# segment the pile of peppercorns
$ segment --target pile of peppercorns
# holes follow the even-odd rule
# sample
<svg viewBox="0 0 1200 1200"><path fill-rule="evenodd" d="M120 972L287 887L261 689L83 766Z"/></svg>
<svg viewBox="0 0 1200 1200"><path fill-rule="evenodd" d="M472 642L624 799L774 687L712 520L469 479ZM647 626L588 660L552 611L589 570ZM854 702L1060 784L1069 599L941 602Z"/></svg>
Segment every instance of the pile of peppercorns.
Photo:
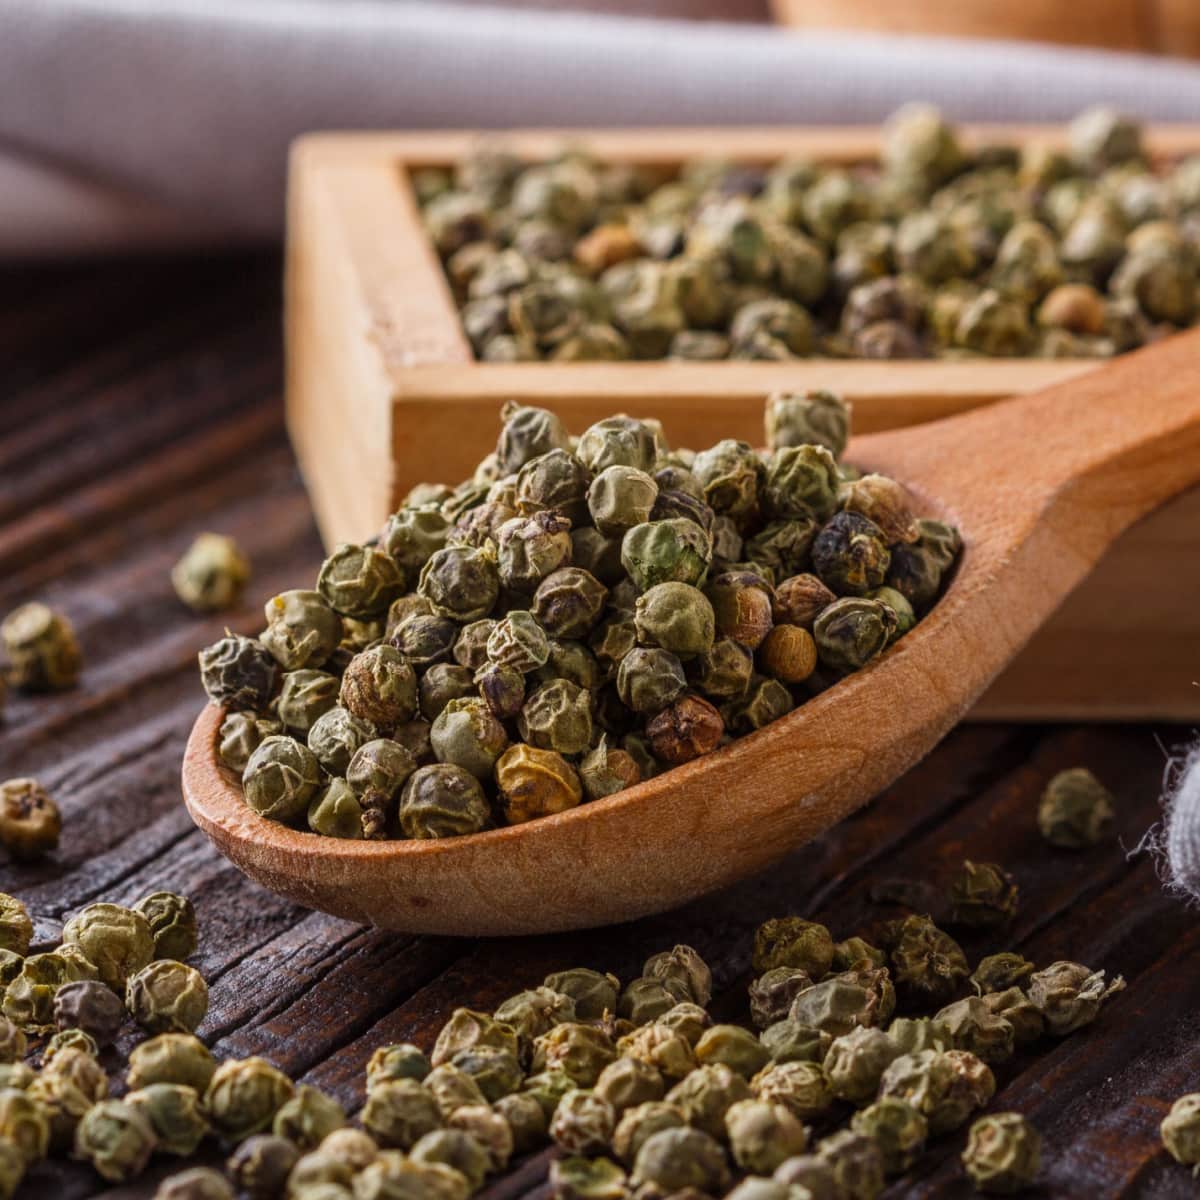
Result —
<svg viewBox="0 0 1200 1200"><path fill-rule="evenodd" d="M607 796L761 728L884 653L934 604L962 545L954 527L915 515L901 483L838 463L849 433L849 409L830 393L770 397L764 452L730 439L700 451L667 448L658 422L618 416L599 421L574 439L547 409L508 405L496 451L460 486L417 485L373 543L339 546L322 565L315 589L283 592L266 603L266 630L256 639L230 634L200 653L200 674L211 701L227 710L217 746L221 763L240 774L247 805L264 817L342 838L443 838L531 820Z"/></svg>
<svg viewBox="0 0 1200 1200"><path fill-rule="evenodd" d="M1195 322L1200 264L1200 155L1161 169L1150 162L1138 123L1108 109L1090 109L1070 124L1066 150L1035 141L968 148L935 108L915 103L896 112L884 125L880 163L849 166L790 159L766 167L709 160L687 163L679 171L601 162L575 145L550 161L527 163L493 144L451 169L426 168L411 175L427 228L460 309L463 328L478 358L488 362L683 359L787 360L814 355L876 359L957 358L985 356L1108 357Z"/></svg>

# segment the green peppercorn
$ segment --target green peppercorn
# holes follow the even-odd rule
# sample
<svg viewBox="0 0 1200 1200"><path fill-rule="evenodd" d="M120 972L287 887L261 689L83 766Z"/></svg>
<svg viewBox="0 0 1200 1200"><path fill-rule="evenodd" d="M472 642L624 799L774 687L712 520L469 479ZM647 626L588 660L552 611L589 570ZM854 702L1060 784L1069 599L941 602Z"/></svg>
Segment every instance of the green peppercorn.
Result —
<svg viewBox="0 0 1200 1200"><path fill-rule="evenodd" d="M225 1060L213 1073L204 1095L204 1104L210 1120L219 1133L234 1142L269 1128L276 1114L293 1093L292 1082L264 1059L257 1057Z"/></svg>
<svg viewBox="0 0 1200 1200"><path fill-rule="evenodd" d="M446 762L415 769L405 782L399 800L398 815L399 825L405 837L419 839L459 836L479 832L488 827L491 820L490 806L477 778L460 766Z"/></svg>
<svg viewBox="0 0 1200 1200"><path fill-rule="evenodd" d="M137 1023L152 1034L169 1032L192 1033L208 1011L208 989L203 977L193 968L172 959L160 959L143 968L129 978L126 988L126 1006Z"/></svg>
<svg viewBox="0 0 1200 1200"><path fill-rule="evenodd" d="M200 533L172 569L171 580L177 594L184 603L198 612L212 612L235 607L250 573L249 563L232 538L214 533Z"/></svg>
<svg viewBox="0 0 1200 1200"><path fill-rule="evenodd" d="M990 1194L1014 1194L1031 1186L1040 1166L1041 1137L1021 1114L1008 1112L988 1115L973 1123L969 1132L967 1145L961 1154L964 1167L978 1190Z"/></svg>
<svg viewBox="0 0 1200 1200"><path fill-rule="evenodd" d="M1073 768L1058 773L1051 780L1043 793L1038 811L1038 823L1043 837L1053 845L1068 849L1079 849L1098 844L1108 835L1113 822L1115 810L1112 795L1087 768Z"/></svg>
<svg viewBox="0 0 1200 1200"><path fill-rule="evenodd" d="M130 1092L124 1098L125 1103L145 1118L156 1136L156 1150L181 1157L187 1157L194 1153L209 1132L208 1122L202 1112L199 1097L194 1089L180 1085L163 1083Z"/></svg>
<svg viewBox="0 0 1200 1200"><path fill-rule="evenodd" d="M34 602L23 605L10 613L0 625L0 639L3 643L8 659L4 675L7 682L15 688L31 692L60 690L72 687L77 681L82 659L73 626L67 617L43 604Z"/></svg>
<svg viewBox="0 0 1200 1200"><path fill-rule="evenodd" d="M261 816L286 823L297 821L305 815L309 804L317 793L322 783L321 769L315 757L307 747L293 737L277 735L265 738L248 761L242 777L243 793L247 804Z"/></svg>
<svg viewBox="0 0 1200 1200"><path fill-rule="evenodd" d="M125 1102L117 1100L104 1100L85 1112L76 1130L74 1150L76 1156L90 1163L103 1178L112 1183L122 1183L137 1177L146 1167L157 1140L150 1123L137 1109Z"/></svg>

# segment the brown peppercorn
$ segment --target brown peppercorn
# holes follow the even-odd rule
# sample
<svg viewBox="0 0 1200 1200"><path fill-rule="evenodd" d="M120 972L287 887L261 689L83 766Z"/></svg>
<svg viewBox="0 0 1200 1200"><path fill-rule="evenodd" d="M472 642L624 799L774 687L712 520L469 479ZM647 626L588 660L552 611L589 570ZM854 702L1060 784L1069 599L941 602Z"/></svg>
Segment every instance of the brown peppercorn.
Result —
<svg viewBox="0 0 1200 1200"><path fill-rule="evenodd" d="M37 781L27 778L17 778L0 783L0 842L16 860L30 860L38 858L57 847L62 826L61 815L57 805Z"/></svg>
<svg viewBox="0 0 1200 1200"><path fill-rule="evenodd" d="M644 250L637 238L627 225L613 223L598 226L576 243L574 253L575 261L591 275L600 275L603 271L617 263L644 255Z"/></svg>
<svg viewBox="0 0 1200 1200"><path fill-rule="evenodd" d="M758 655L758 665L764 673L787 684L800 683L809 677L816 668L817 660L816 644L810 632L798 626L784 624L773 629L759 648Z"/></svg>
<svg viewBox="0 0 1200 1200"><path fill-rule="evenodd" d="M805 573L786 578L776 587L773 608L775 624L790 624L812 631L813 625L820 613L837 599L836 594L823 583L816 575Z"/></svg>
<svg viewBox="0 0 1200 1200"><path fill-rule="evenodd" d="M696 695L686 694L651 719L646 728L654 753L660 759L675 765L681 764L708 753L716 748L724 732L724 722L718 710L707 701Z"/></svg>
<svg viewBox="0 0 1200 1200"><path fill-rule="evenodd" d="M520 743L509 747L497 762L495 775L500 794L500 806L508 824L516 824L569 809L582 801L582 787L575 769L558 753Z"/></svg>
<svg viewBox="0 0 1200 1200"><path fill-rule="evenodd" d="M773 623L770 589L759 577L748 572L727 572L710 581L704 592L712 605L717 635L727 637L752 650L758 648L771 630Z"/></svg>
<svg viewBox="0 0 1200 1200"><path fill-rule="evenodd" d="M1079 334L1098 335L1104 332L1107 316L1105 301L1099 292L1088 284L1063 284L1055 288L1045 297L1037 311L1037 323L1044 327L1064 329Z"/></svg>

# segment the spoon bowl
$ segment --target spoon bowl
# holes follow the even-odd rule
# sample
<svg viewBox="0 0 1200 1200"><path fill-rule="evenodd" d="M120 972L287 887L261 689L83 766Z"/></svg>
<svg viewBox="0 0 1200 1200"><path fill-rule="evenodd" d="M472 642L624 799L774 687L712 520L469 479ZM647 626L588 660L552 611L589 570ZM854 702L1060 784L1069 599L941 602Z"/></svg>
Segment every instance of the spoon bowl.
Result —
<svg viewBox="0 0 1200 1200"><path fill-rule="evenodd" d="M930 613L881 657L769 726L722 749L602 800L528 823L466 837L425 841L347 841L299 831L259 817L245 804L237 777L220 766L215 749L223 712L207 707L194 725L183 763L183 797L194 820L232 862L255 881L299 903L364 923L411 932L480 936L528 934L598 926L661 911L760 871L861 807L933 748L1126 527L1174 495L1200 482L1200 331L1171 338L1055 388L937 423L855 439L847 456L855 465L891 475L908 486L923 507L958 524L966 546L952 584Z"/></svg>

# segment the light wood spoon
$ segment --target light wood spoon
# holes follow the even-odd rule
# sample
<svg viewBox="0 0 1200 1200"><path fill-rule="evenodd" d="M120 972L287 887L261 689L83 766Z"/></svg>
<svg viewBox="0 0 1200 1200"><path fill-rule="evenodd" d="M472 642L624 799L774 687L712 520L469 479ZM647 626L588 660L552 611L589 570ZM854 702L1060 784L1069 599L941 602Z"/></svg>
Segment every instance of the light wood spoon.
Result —
<svg viewBox="0 0 1200 1200"><path fill-rule="evenodd" d="M597 926L667 909L760 870L843 819L917 762L944 736L1124 528L1200 479L1200 337L1200 331L1182 334L1057 387L941 422L862 438L851 444L849 460L906 482L925 509L959 524L966 547L956 578L932 612L880 659L754 735L607 799L527 824L444 841L345 841L294 830L256 816L244 803L237 781L218 767L214 744L223 713L209 706L196 722L183 763L183 790L188 809L221 852L254 880L300 903L351 919L397 930L462 935L511 935Z"/></svg>

